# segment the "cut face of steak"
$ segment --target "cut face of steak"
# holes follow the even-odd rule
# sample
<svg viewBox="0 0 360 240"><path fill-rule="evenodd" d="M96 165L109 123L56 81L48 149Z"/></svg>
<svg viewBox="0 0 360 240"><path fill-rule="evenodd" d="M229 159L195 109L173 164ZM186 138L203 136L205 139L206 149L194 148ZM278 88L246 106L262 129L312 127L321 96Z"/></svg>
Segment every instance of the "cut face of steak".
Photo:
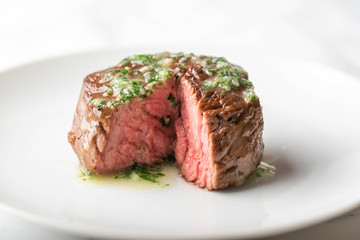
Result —
<svg viewBox="0 0 360 240"><path fill-rule="evenodd" d="M260 102L253 90L253 85L248 79L247 73L240 67L229 63L223 58L200 56L180 53L174 54L163 53L151 55L136 55L125 59L117 66L91 74L85 78L75 115L72 129L69 133L68 138L82 165L97 174L109 173L128 168L135 163L150 164L161 162L170 155L174 154L183 176L188 181L208 190L224 188L231 185L243 183L253 172L261 161L264 147L262 142L263 120Z"/></svg>

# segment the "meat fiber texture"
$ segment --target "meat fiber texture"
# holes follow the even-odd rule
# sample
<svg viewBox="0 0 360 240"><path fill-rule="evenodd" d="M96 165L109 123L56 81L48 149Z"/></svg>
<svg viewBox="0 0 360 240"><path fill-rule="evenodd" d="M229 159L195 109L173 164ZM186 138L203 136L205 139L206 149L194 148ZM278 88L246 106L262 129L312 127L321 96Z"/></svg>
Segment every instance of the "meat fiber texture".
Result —
<svg viewBox="0 0 360 240"><path fill-rule="evenodd" d="M221 58L179 53L175 54L162 53L151 55L135 55L125 59L116 66L88 75L84 80L75 114L72 128L68 135L68 139L83 166L96 174L113 173L130 167L134 164L149 164L160 163L170 155L174 155L185 180L208 190L219 189L234 185L240 185L250 176L262 160L264 146L262 136L264 122L259 99L253 91L253 85L248 79L248 75L241 67L232 64Z"/></svg>

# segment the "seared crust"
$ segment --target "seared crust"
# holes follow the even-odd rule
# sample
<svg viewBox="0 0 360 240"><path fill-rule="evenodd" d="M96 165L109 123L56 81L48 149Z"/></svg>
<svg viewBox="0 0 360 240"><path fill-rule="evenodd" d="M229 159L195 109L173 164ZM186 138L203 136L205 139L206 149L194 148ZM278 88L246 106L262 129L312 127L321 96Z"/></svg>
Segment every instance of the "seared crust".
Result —
<svg viewBox="0 0 360 240"><path fill-rule="evenodd" d="M91 87L92 78L98 74L94 73L85 78L74 117L72 129L68 134L68 139L83 166L84 166L89 170L95 172L101 163L101 153L107 143L109 129L108 127L104 128L104 124L106 127L111 121L111 117L103 118L96 117L91 106L89 105L89 101L86 95ZM88 125L86 127L82 125Z"/></svg>

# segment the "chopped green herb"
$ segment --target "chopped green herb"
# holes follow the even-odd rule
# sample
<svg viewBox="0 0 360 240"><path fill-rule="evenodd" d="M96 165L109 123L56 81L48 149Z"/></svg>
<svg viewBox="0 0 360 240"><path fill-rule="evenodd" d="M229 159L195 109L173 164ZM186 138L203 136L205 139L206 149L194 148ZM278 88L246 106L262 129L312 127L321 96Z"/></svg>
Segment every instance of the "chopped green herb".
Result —
<svg viewBox="0 0 360 240"><path fill-rule="evenodd" d="M136 81L133 81L132 84L133 88L133 92L135 95L139 95L140 91L140 83Z"/></svg>
<svg viewBox="0 0 360 240"><path fill-rule="evenodd" d="M224 62L226 62L226 59L223 57L219 57L217 58L213 58L213 63Z"/></svg>
<svg viewBox="0 0 360 240"><path fill-rule="evenodd" d="M205 81L204 82L204 88L210 90L214 90L213 82L207 80Z"/></svg>
<svg viewBox="0 0 360 240"><path fill-rule="evenodd" d="M252 82L249 81L242 78L240 78L239 81L240 83L248 88L253 87L253 86Z"/></svg>
<svg viewBox="0 0 360 240"><path fill-rule="evenodd" d="M167 99L168 100L172 102L172 107L175 107L173 108L177 107L178 104L175 97L171 94L173 93L170 93Z"/></svg>
<svg viewBox="0 0 360 240"><path fill-rule="evenodd" d="M139 165L135 163L131 168L131 172L132 172L136 173L139 177L147 181L153 182L154 183L158 183L158 178L166 175L158 171L161 169L156 169L156 167L152 167L145 165Z"/></svg>
<svg viewBox="0 0 360 240"><path fill-rule="evenodd" d="M104 99L100 100L100 101L97 105L97 107L98 109L102 109L104 106L106 102L106 101L107 100Z"/></svg>
<svg viewBox="0 0 360 240"><path fill-rule="evenodd" d="M161 126L168 127L170 126L171 119L169 115L165 118L163 117L162 116L159 120L159 122L163 125Z"/></svg>
<svg viewBox="0 0 360 240"><path fill-rule="evenodd" d="M139 70L135 70L134 73L136 75L140 74L141 72Z"/></svg>
<svg viewBox="0 0 360 240"><path fill-rule="evenodd" d="M80 168L80 169L82 173L83 181L85 181L89 179L94 176L94 173L88 170L83 167Z"/></svg>
<svg viewBox="0 0 360 240"><path fill-rule="evenodd" d="M251 97L251 101L255 101L259 98L255 95L254 95Z"/></svg>
<svg viewBox="0 0 360 240"><path fill-rule="evenodd" d="M116 175L115 177L114 175L114 179L119 179L120 177Z"/></svg>
<svg viewBox="0 0 360 240"><path fill-rule="evenodd" d="M125 68L121 70L121 73L125 75L125 74L129 74L130 73L130 69L127 65Z"/></svg>
<svg viewBox="0 0 360 240"><path fill-rule="evenodd" d="M135 97L131 91L130 90L128 95L120 95L120 101L124 103L128 102L134 99Z"/></svg>
<svg viewBox="0 0 360 240"><path fill-rule="evenodd" d="M275 167L264 162L261 162L259 166L257 167L253 173L248 179L248 181L256 181L263 178L267 178L275 176L276 170L276 168Z"/></svg>
<svg viewBox="0 0 360 240"><path fill-rule="evenodd" d="M222 77L223 76L235 76L233 75L237 76L234 74L232 74L234 73L230 71L230 66L228 65L221 68L219 68L217 69L218 75L218 76Z"/></svg>
<svg viewBox="0 0 360 240"><path fill-rule="evenodd" d="M141 174L138 176L145 180L153 182L159 182L155 179L161 176L163 176L165 175L161 173L153 174L149 172L150 173Z"/></svg>
<svg viewBox="0 0 360 240"><path fill-rule="evenodd" d="M122 179L131 179L132 175L133 175L133 171L130 169L127 170L122 172L122 173L119 177Z"/></svg>
<svg viewBox="0 0 360 240"><path fill-rule="evenodd" d="M168 96L167 100L172 101L170 102L175 102L176 100L176 99L172 94L171 92Z"/></svg>
<svg viewBox="0 0 360 240"><path fill-rule="evenodd" d="M118 69L113 69L115 70L111 70L106 73L110 74L115 74L120 72L120 70Z"/></svg>
<svg viewBox="0 0 360 240"><path fill-rule="evenodd" d="M121 104L117 101L110 100L107 104L107 107L111 107L109 108L114 107L115 107Z"/></svg>
<svg viewBox="0 0 360 240"><path fill-rule="evenodd" d="M154 82L159 80L159 76L160 75L156 74L152 76L151 76L149 80L149 83Z"/></svg>
<svg viewBox="0 0 360 240"><path fill-rule="evenodd" d="M210 67L206 66L208 67L204 67L203 69L206 74L211 75L213 74L214 70Z"/></svg>
<svg viewBox="0 0 360 240"><path fill-rule="evenodd" d="M171 76L173 72L173 71L165 69L161 69L160 71L159 69L159 77L161 80L165 80Z"/></svg>
<svg viewBox="0 0 360 240"><path fill-rule="evenodd" d="M132 62L139 64L143 64L142 65L148 64L154 61L157 58L153 55L141 54L140 55L136 55L134 60Z"/></svg>

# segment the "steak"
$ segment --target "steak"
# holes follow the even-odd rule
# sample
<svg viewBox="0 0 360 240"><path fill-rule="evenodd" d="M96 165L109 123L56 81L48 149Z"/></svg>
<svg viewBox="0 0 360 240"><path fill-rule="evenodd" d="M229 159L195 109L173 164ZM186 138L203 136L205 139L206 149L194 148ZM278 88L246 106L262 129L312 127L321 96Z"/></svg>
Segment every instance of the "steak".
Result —
<svg viewBox="0 0 360 240"><path fill-rule="evenodd" d="M110 173L129 168L134 164L149 164L160 163L170 155L174 155L184 178L198 186L210 190L224 188L231 185L243 183L253 172L262 160L264 146L262 141L263 119L259 98L255 95L253 85L248 79L248 74L240 67L230 63L224 58L179 53L173 54L167 52L153 55L136 55L124 59L116 66L88 75L84 80L75 114L72 128L68 135L68 139L83 166L96 174Z"/></svg>

